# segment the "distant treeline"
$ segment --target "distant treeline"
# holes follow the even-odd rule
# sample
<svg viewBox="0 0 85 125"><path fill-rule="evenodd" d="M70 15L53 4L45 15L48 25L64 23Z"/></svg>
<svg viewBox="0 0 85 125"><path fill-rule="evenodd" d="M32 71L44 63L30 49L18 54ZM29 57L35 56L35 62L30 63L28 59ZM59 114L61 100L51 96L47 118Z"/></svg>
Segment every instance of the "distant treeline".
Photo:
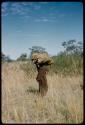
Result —
<svg viewBox="0 0 85 125"><path fill-rule="evenodd" d="M71 74L69 75L78 74L82 74L83 72L83 57L84 56L78 55L73 54L67 55L63 53L61 54L56 57L57 56L53 57L54 63L51 67L51 71L56 73L57 74L62 74L66 75Z"/></svg>
<svg viewBox="0 0 85 125"><path fill-rule="evenodd" d="M64 51L59 53L58 55L52 56L53 60L54 60L54 64L53 64L50 66L49 67L50 70L49 71L50 74L56 73L57 74L70 75L79 74L83 74L83 43L81 42L77 42L74 40L70 40L66 42L61 43L63 44L62 45L65 49ZM27 64L24 64L21 66L25 71L28 75L33 76L31 75L36 73L36 68L30 60L29 60ZM38 46L38 47L36 46L34 46L30 49L31 51L30 58L33 52L41 52L41 53L45 51L46 53L45 49Z"/></svg>
<svg viewBox="0 0 85 125"><path fill-rule="evenodd" d="M50 71L49 73L64 74L64 75L75 74L82 74L83 72L83 43L81 41L77 42L75 41L77 40L68 40L70 41L66 41L62 43L63 48L64 46L64 51L57 54L58 55L52 56L52 57L54 61L54 65L53 63L50 67L49 65ZM30 55L31 56L27 56L27 54L25 53L21 54L21 56L16 59L17 62L21 61L25 62L23 61L27 61L27 63L23 63L22 62L21 67L26 73L26 74L31 76L36 73L36 68L33 64L30 59L32 54L35 52L39 52L40 53L45 52L47 53L45 49L45 48L38 46L33 46L32 48L28 48L31 50ZM14 60L11 60L7 55L6 57L3 53L2 56L2 62L7 62L5 61L10 62Z"/></svg>

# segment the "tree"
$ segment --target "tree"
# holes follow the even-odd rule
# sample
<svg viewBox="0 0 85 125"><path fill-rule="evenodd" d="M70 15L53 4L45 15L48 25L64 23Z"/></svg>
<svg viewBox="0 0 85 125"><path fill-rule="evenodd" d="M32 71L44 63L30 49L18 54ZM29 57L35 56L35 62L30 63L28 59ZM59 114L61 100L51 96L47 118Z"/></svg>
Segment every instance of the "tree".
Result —
<svg viewBox="0 0 85 125"><path fill-rule="evenodd" d="M75 53L79 55L83 55L83 43L80 41L79 41L76 46Z"/></svg>
<svg viewBox="0 0 85 125"><path fill-rule="evenodd" d="M1 53L2 61L5 60L5 54L3 53Z"/></svg>
<svg viewBox="0 0 85 125"><path fill-rule="evenodd" d="M73 53L76 47L75 45L76 41L74 40L68 40L70 41L65 41L62 43L62 47L63 45L67 54L72 53Z"/></svg>
<svg viewBox="0 0 85 125"><path fill-rule="evenodd" d="M2 56L2 61L5 62L9 62L14 61L9 57L11 56L6 56L3 52L1 56Z"/></svg>
<svg viewBox="0 0 85 125"><path fill-rule="evenodd" d="M24 53L22 54L21 55L18 59L17 57L17 61L23 61L27 60L27 54L26 53Z"/></svg>
<svg viewBox="0 0 85 125"><path fill-rule="evenodd" d="M36 52L39 53L45 53L43 52L48 53L44 50L46 49L40 46L32 46L32 48L28 48L31 50L30 57L31 59L32 54Z"/></svg>
<svg viewBox="0 0 85 125"><path fill-rule="evenodd" d="M68 41L64 41L62 44L62 45L65 49L66 54L82 54L83 52L83 43L81 41L77 42L75 41L77 40L70 40Z"/></svg>

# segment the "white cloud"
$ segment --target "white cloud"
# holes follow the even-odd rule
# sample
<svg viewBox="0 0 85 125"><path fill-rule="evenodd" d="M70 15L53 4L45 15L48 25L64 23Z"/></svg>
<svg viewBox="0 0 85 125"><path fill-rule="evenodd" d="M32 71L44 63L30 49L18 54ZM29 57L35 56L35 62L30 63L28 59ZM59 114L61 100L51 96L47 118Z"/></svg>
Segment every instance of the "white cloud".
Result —
<svg viewBox="0 0 85 125"><path fill-rule="evenodd" d="M3 17L4 17L8 16L8 13L5 13L0 15Z"/></svg>
<svg viewBox="0 0 85 125"><path fill-rule="evenodd" d="M47 22L49 20L47 19L35 19L35 22Z"/></svg>
<svg viewBox="0 0 85 125"><path fill-rule="evenodd" d="M38 2L42 4L47 4L49 2Z"/></svg>
<svg viewBox="0 0 85 125"><path fill-rule="evenodd" d="M41 9L41 6L42 8L41 4L38 4L43 2L11 2L13 3L9 2L4 2L2 5L2 15L7 16L8 14L12 14L16 15L16 14L21 16L22 18L23 19L28 20L32 15L31 16L32 12L33 11L35 11L33 10L38 11ZM64 13L60 13L57 9L56 11L54 11L50 13L47 13L49 14L45 17L41 17L37 19L34 19L35 22L57 22L59 19L64 17L66 15Z"/></svg>
<svg viewBox="0 0 85 125"><path fill-rule="evenodd" d="M8 13L7 9L9 4L7 3L9 2L3 2L1 8L2 15L3 13L5 16L9 14Z"/></svg>
<svg viewBox="0 0 85 125"><path fill-rule="evenodd" d="M47 22L50 21L46 18L42 19L43 22Z"/></svg>
<svg viewBox="0 0 85 125"><path fill-rule="evenodd" d="M65 14L62 13L58 16L61 18L65 17Z"/></svg>
<svg viewBox="0 0 85 125"><path fill-rule="evenodd" d="M38 22L42 21L40 20L42 19L36 19L33 21Z"/></svg>
<svg viewBox="0 0 85 125"><path fill-rule="evenodd" d="M41 36L39 33L29 33L29 32L25 32L25 33L23 33L23 30L16 30L17 33L23 33L24 38L27 38L27 37L38 37ZM21 35L22 35L22 34Z"/></svg>
<svg viewBox="0 0 85 125"><path fill-rule="evenodd" d="M31 37L35 36L33 37L37 36L40 36L40 34L27 34L27 36L33 36Z"/></svg>
<svg viewBox="0 0 85 125"><path fill-rule="evenodd" d="M24 8L22 4L16 3L12 3L11 7L10 8L10 12L11 10L12 14L17 14L22 15L26 14L28 10L25 8Z"/></svg>
<svg viewBox="0 0 85 125"><path fill-rule="evenodd" d="M25 17L24 15L25 19L29 19L30 17L30 15L25 15Z"/></svg>
<svg viewBox="0 0 85 125"><path fill-rule="evenodd" d="M19 30L16 30L17 33L21 33L23 31Z"/></svg>
<svg viewBox="0 0 85 125"><path fill-rule="evenodd" d="M25 5L29 5L25 2L26 3L22 2L11 2L13 3L9 2L4 2L2 5L2 14L6 14L7 13L12 14L25 15L31 12L31 11L30 7L29 7Z"/></svg>
<svg viewBox="0 0 85 125"><path fill-rule="evenodd" d="M21 2L22 5L26 6L31 2Z"/></svg>
<svg viewBox="0 0 85 125"><path fill-rule="evenodd" d="M35 22L59 22L57 20L53 20L43 19L35 19Z"/></svg>
<svg viewBox="0 0 85 125"><path fill-rule="evenodd" d="M1 7L3 8L1 9L7 9L7 8L9 4L8 2L3 2Z"/></svg>
<svg viewBox="0 0 85 125"><path fill-rule="evenodd" d="M34 10L38 10L41 9L41 6L37 5L35 5L33 6Z"/></svg>
<svg viewBox="0 0 85 125"><path fill-rule="evenodd" d="M54 18L45 17L42 17L37 19L33 20L36 22L57 22L58 20Z"/></svg>

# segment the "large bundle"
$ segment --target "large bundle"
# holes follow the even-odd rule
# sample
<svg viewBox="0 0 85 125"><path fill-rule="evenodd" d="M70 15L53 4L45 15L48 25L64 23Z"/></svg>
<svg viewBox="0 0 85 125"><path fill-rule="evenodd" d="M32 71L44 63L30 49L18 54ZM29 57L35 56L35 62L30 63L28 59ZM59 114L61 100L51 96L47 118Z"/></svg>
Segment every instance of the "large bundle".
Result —
<svg viewBox="0 0 85 125"><path fill-rule="evenodd" d="M43 63L47 63L49 65L53 63L53 61L49 56L47 53L33 53L32 56L32 60L35 64L37 61L38 64Z"/></svg>

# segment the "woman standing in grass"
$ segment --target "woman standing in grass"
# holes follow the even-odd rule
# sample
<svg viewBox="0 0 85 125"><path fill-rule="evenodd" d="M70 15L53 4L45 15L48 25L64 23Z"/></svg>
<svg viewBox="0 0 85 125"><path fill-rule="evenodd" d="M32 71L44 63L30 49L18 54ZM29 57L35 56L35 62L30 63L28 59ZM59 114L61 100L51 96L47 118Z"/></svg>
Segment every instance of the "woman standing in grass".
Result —
<svg viewBox="0 0 85 125"><path fill-rule="evenodd" d="M38 73L36 80L38 81L39 85L39 91L41 95L41 96L45 96L48 90L47 80L46 75L48 72L48 65L51 65L53 63L52 59L49 58L47 54L48 53L41 53L43 54L39 53L35 53L32 57L32 60L36 65Z"/></svg>
<svg viewBox="0 0 85 125"><path fill-rule="evenodd" d="M38 81L39 85L39 91L41 94L41 96L45 96L48 90L47 80L46 75L48 73L48 69L46 65L45 67L45 64L36 64L37 69L38 73L36 80Z"/></svg>

